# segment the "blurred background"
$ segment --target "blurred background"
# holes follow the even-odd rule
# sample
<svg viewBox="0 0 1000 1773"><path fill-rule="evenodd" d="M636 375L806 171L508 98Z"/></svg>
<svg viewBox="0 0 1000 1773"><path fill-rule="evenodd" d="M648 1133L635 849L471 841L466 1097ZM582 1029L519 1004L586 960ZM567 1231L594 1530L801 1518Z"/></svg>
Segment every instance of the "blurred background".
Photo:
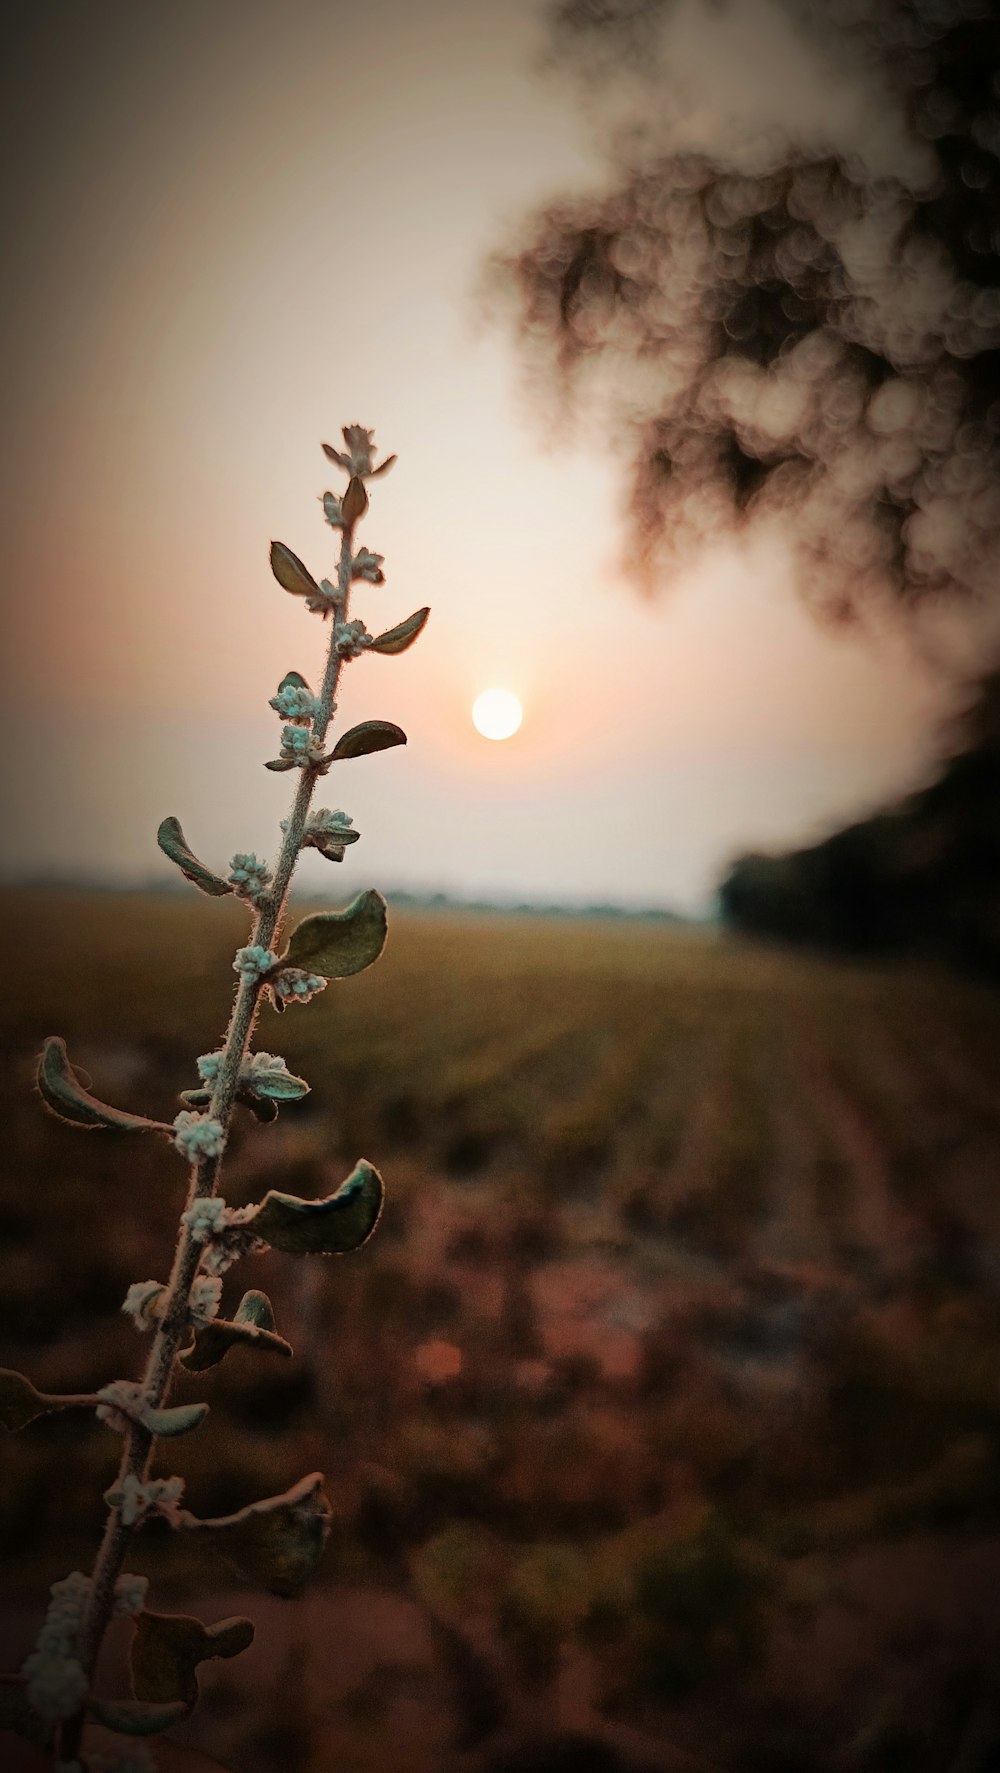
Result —
<svg viewBox="0 0 1000 1773"><path fill-rule="evenodd" d="M168 812L210 864L270 850L289 799L268 699L290 667L317 680L324 633L268 572L272 537L327 574L336 559L320 496L341 486L318 446L361 422L399 462L373 492L361 539L385 557L386 586L360 586L355 608L375 633L430 603L428 630L403 657L357 662L339 714L401 722L407 748L347 764L334 790L362 834L337 873L307 857L299 893L340 903L371 884L389 895L391 939L380 965L258 1033L314 1090L269 1129L239 1123L226 1162L228 1198L330 1193L361 1154L383 1169L389 1202L372 1243L338 1260L251 1259L237 1280L266 1288L296 1353L288 1365L238 1353L182 1391L212 1402L208 1428L170 1452L196 1513L223 1513L323 1468L336 1520L321 1579L294 1604L256 1595L152 1525L134 1552L162 1607L258 1619L254 1650L204 1671L202 1705L177 1736L244 1773L626 1773L635 1768L986 1773L1000 1758L998 1567L1000 771L997 428L1000 423L1000 34L979 0L541 0L125 6L55 1L11 8L3 117L6 627L3 899L7 916L0 1358L52 1389L87 1389L138 1365L125 1288L166 1269L185 1180L170 1150L58 1126L31 1095L34 1053L56 1031L104 1097L166 1119L225 1025L241 908L182 893L154 838ZM33 1643L48 1583L91 1560L116 1451L103 1428L52 1417L5 1444L3 1664L16 1667ZM497 685L520 698L523 724L501 743L476 732L471 704Z"/></svg>

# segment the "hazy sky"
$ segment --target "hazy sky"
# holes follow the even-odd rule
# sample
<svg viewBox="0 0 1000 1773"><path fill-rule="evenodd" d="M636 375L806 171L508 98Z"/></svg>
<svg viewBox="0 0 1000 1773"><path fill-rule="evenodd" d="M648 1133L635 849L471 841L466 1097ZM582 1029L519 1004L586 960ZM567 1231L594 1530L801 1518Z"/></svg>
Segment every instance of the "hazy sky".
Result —
<svg viewBox="0 0 1000 1773"><path fill-rule="evenodd" d="M764 538L749 556L725 549L691 567L657 604L641 603L623 581L616 464L601 449L544 442L504 329L478 323L474 290L484 257L539 200L601 178L601 160L569 86L537 71L541 15L527 0L268 0L31 2L15 13L5 122L3 338L6 437L3 520L8 628L6 872L158 874L154 830L164 813L178 814L194 847L217 867L239 848L271 853L290 782L260 768L276 751L280 725L266 702L290 666L317 681L326 632L268 573L268 541L282 538L320 575L332 571L336 544L316 497L339 480L318 449L346 421L365 423L400 461L374 493L359 539L386 556L386 587L360 587L356 607L375 631L429 602L434 613L421 642L401 659L364 658L349 671L342 714L396 719L410 734L409 748L344 766L322 785L322 803L346 807L364 836L336 874L317 857L307 877L350 895L369 884L536 897L703 905L720 870L736 850L802 840L918 781L943 693L896 642L830 638L797 605L780 545ZM699 118L731 115L739 46L692 30L687 6L688 72ZM516 690L526 706L522 733L502 746L476 736L468 715L475 694L494 683Z"/></svg>

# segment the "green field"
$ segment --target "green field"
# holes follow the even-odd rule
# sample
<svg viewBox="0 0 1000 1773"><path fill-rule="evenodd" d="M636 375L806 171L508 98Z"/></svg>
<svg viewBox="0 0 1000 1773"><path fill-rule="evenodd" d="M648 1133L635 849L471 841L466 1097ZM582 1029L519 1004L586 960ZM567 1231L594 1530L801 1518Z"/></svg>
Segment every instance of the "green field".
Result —
<svg viewBox="0 0 1000 1773"><path fill-rule="evenodd" d="M263 1602L154 1526L132 1556L168 1606L255 1614L259 1642L243 1660L209 1669L187 1737L243 1773L479 1773L479 1769L866 1769L918 1773L986 1768L1000 1748L996 1669L1000 1644L1000 998L932 971L849 967L665 925L404 912L395 915L379 966L281 1018L265 1010L257 1039L310 1081L313 1093L270 1128L241 1121L227 1156L227 1197L242 1204L272 1187L326 1195L363 1155L383 1171L388 1203L374 1239L355 1255L303 1264L274 1253L242 1264L227 1289L264 1286L297 1353L290 1363L238 1354L182 1388L213 1406L206 1428L165 1452L199 1515L226 1511L323 1468L337 1518L322 1582L300 1603ZM0 1358L51 1389L82 1389L135 1373L143 1351L118 1309L131 1280L164 1277L186 1182L182 1161L162 1142L65 1129L31 1092L33 1057L44 1035L58 1032L103 1098L170 1120L199 1053L216 1047L229 1011L232 954L247 927L239 907L191 898L8 893L3 1036L4 1177L0 1200ZM4 1444L8 1659L26 1653L47 1583L90 1560L118 1445L97 1424L52 1417ZM525 1740L562 1730L604 1746L559 1762L526 1759ZM269 1709L254 1695L275 1674L287 1704Z"/></svg>

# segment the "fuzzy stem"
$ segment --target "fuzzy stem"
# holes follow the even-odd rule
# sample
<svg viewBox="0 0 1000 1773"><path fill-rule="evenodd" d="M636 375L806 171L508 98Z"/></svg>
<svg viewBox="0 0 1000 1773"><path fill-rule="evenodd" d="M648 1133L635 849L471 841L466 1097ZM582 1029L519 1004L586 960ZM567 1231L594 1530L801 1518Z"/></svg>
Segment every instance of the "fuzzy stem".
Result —
<svg viewBox="0 0 1000 1773"><path fill-rule="evenodd" d="M95 1407L102 1401L96 1394L89 1393L69 1394L56 1394L40 1393L44 1400L55 1408L84 1407Z"/></svg>
<svg viewBox="0 0 1000 1773"><path fill-rule="evenodd" d="M181 1225L162 1310L142 1379L143 1396L151 1407L160 1408L169 1396L177 1356L190 1326L189 1296L204 1250L187 1225ZM103 1535L92 1572L92 1585L81 1637L80 1661L91 1683L113 1608L114 1590L135 1527L124 1524L119 1507L110 1504ZM318 772L309 764L303 767L269 893L256 914L250 942L270 950L279 934ZM223 1057L207 1113L228 1132L240 1074L257 1019L263 981L240 979L224 1043ZM322 685L312 727L312 738L322 746L333 715L342 661L336 645L336 626L348 616L354 524L343 527L338 572L338 610L334 613ZM116 1488L130 1475L145 1483L156 1452L156 1437L140 1423L131 1423L125 1437ZM200 1157L192 1166L185 1208L216 1193L223 1158ZM85 1712L81 1710L58 1730L54 1765L79 1758Z"/></svg>

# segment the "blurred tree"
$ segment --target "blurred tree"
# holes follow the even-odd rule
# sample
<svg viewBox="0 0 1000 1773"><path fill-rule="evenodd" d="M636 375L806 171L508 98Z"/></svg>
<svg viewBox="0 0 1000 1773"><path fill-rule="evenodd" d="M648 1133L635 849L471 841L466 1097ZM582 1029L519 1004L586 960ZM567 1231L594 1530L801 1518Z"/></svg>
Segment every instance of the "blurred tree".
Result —
<svg viewBox="0 0 1000 1773"><path fill-rule="evenodd" d="M804 594L825 617L845 620L864 614L871 599L891 590L893 609L944 592L977 599L993 591L1000 520L1000 18L989 0L786 0L789 72L777 61L768 70L773 126L697 153L661 121L672 97L662 55L676 0L561 0L549 8L554 60L582 74L596 97L623 75L659 119L627 130L612 148L612 176L602 191L552 202L530 217L519 241L491 261L492 289L514 295L518 330L530 366L562 393L601 391L609 402L611 439L628 464L631 571L647 589L658 585L680 548L747 518L780 514L803 557ZM853 98L854 140L843 125L835 142L802 125L784 121L783 84L796 77L805 42L816 66ZM703 0L703 29L710 35L747 0Z"/></svg>
<svg viewBox="0 0 1000 1773"><path fill-rule="evenodd" d="M951 751L934 782L896 808L840 830L818 844L781 856L745 855L734 862L720 888L720 908L728 922L748 933L857 953L923 952L998 982L1000 975L1000 673L986 677L973 702L954 724Z"/></svg>

